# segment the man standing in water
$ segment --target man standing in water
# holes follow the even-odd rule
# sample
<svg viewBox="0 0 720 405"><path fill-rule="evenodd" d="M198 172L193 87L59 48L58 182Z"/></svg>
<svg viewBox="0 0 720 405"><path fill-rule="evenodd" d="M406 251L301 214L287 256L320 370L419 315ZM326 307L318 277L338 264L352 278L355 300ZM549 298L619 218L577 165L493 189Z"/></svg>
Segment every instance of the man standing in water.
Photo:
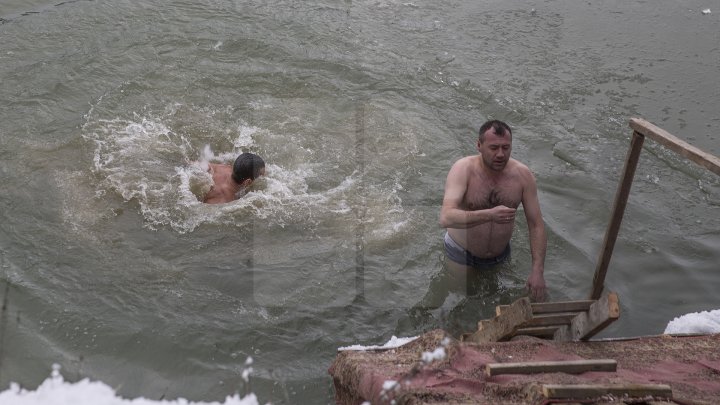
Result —
<svg viewBox="0 0 720 405"><path fill-rule="evenodd" d="M527 286L532 299L543 300L545 296L544 264L547 240L538 198L535 178L527 166L510 157L512 146L512 133L510 127L502 121L490 120L480 127L477 147L479 154L459 159L448 172L440 218L440 225L448 229L445 235L445 249L450 271L458 272L480 271L508 260L510 256L510 240L513 232L516 210L522 203L528 226L532 264Z"/></svg>
<svg viewBox="0 0 720 405"><path fill-rule="evenodd" d="M253 182L257 178L265 174L265 163L262 158L252 153L242 153L235 161L232 167L228 165L209 163L208 171L212 176L214 184L204 198L203 203L213 204L226 203L237 199L240 192L246 190Z"/></svg>

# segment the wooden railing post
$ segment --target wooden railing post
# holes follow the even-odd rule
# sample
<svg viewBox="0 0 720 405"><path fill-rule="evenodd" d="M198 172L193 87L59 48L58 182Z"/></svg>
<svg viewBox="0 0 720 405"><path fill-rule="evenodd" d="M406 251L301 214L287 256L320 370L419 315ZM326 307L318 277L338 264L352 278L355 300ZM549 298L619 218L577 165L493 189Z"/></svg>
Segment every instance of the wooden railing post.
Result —
<svg viewBox="0 0 720 405"><path fill-rule="evenodd" d="M590 299L595 300L600 298L604 287L604 283L609 264L627 203L635 172L638 163L644 140L644 135L634 130L624 167L621 180L616 193L611 219L606 232L603 244L595 271Z"/></svg>

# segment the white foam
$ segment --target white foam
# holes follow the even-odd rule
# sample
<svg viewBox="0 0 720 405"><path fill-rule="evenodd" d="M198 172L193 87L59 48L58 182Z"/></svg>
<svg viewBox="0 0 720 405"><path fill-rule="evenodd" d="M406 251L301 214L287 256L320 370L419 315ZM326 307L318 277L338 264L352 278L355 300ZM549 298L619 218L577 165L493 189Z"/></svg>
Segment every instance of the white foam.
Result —
<svg viewBox="0 0 720 405"><path fill-rule="evenodd" d="M238 135L234 142L234 147L238 149L243 149L251 147L254 143L253 139L253 135L258 131L258 127L251 127L243 125L238 126Z"/></svg>
<svg viewBox="0 0 720 405"><path fill-rule="evenodd" d="M152 400L143 398L127 399L119 397L111 387L101 382L84 379L74 383L65 382L59 371L59 367L55 365L51 376L41 383L35 391L22 388L16 383L11 383L8 389L0 393L0 404L7 405L141 405L260 405L255 395L251 393L241 398L238 394L227 396L223 402L194 402L181 398L174 400Z"/></svg>

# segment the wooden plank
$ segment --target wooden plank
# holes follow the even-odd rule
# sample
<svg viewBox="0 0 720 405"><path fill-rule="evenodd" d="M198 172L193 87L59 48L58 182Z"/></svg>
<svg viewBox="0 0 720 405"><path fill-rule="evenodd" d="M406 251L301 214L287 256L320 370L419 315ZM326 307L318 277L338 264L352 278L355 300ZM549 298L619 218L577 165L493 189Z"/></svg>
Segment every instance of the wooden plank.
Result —
<svg viewBox="0 0 720 405"><path fill-rule="evenodd" d="M559 312L582 312L587 311L594 300L579 300L575 301L565 301L541 303L532 303L532 309L534 315Z"/></svg>
<svg viewBox="0 0 720 405"><path fill-rule="evenodd" d="M500 316L504 310L505 310L510 306L508 305L500 305L496 306L496 316Z"/></svg>
<svg viewBox="0 0 720 405"><path fill-rule="evenodd" d="M535 315L529 320L520 327L552 326L553 325L569 325L574 318L580 313L578 312L563 312L561 313L555 313L540 315Z"/></svg>
<svg viewBox="0 0 720 405"><path fill-rule="evenodd" d="M574 333L577 328L577 335L581 341L589 339L601 331L610 324L618 319L620 315L619 302L618 295L613 292L609 292L594 304L590 308L587 313L587 322L582 328L578 325L570 324Z"/></svg>
<svg viewBox="0 0 720 405"><path fill-rule="evenodd" d="M617 362L612 359L595 359L591 360L554 361L534 362L502 363L495 363L487 364L485 372L486 376L492 376L504 374L523 374L552 373L559 372L571 374L578 374L590 371L615 372L617 368Z"/></svg>
<svg viewBox="0 0 720 405"><path fill-rule="evenodd" d="M664 130L641 118L632 118L629 124L632 129L650 138L671 150L720 176L720 158L711 154L705 152L676 137Z"/></svg>
<svg viewBox="0 0 720 405"><path fill-rule="evenodd" d="M528 327L559 325L569 325L572 320L579 312L556 312L558 313L553 313L537 315L533 314L533 317L520 326L523 328ZM497 307L495 313L501 314L508 309L502 309L498 310Z"/></svg>
<svg viewBox="0 0 720 405"><path fill-rule="evenodd" d="M617 295L613 293L608 293L603 298L602 303L594 308L592 316L589 316L590 312L580 314L568 325L559 327L553 336L553 340L558 341L575 341L589 338L600 331L610 323L619 317L619 306L617 306ZM607 308L607 314L603 313L602 308Z"/></svg>
<svg viewBox="0 0 720 405"><path fill-rule="evenodd" d="M553 340L555 341L562 342L572 341L573 340L572 335L570 329L570 325L564 325L566 326L562 326L557 329L553 336Z"/></svg>
<svg viewBox="0 0 720 405"><path fill-rule="evenodd" d="M529 298L524 297L511 304L509 308L500 315L492 319L479 322L478 327L478 331L467 337L467 341L479 343L501 341L513 336L517 327L532 318L532 312Z"/></svg>
<svg viewBox="0 0 720 405"><path fill-rule="evenodd" d="M604 287L604 283L609 264L627 203L635 172L644 140L644 136L638 132L634 132L631 141L620 182L617 189L611 218L607 228L602 247L594 275L590 299L596 299L600 298Z"/></svg>
<svg viewBox="0 0 720 405"><path fill-rule="evenodd" d="M515 332L515 336L525 335L526 336L532 336L544 338L554 338L555 334L559 327L557 326L550 326L528 327L522 327L522 324Z"/></svg>
<svg viewBox="0 0 720 405"><path fill-rule="evenodd" d="M567 399L593 398L605 395L637 397L644 397L649 396L667 398L672 398L672 391L670 385L660 384L574 384L569 385L555 384L545 384L542 386L543 394L546 398Z"/></svg>
<svg viewBox="0 0 720 405"><path fill-rule="evenodd" d="M534 303L530 304L534 315L551 313L562 312L580 312L587 311L591 304L595 302L595 300L578 300L574 301L562 301L554 302ZM496 307L496 315L502 314L500 313L509 306L507 305L500 305Z"/></svg>
<svg viewBox="0 0 720 405"><path fill-rule="evenodd" d="M619 300L617 294L613 292L609 292L591 306L588 312L579 313L572 321L569 326L559 328L553 339L559 341L578 340L586 340L598 333L608 325L619 318Z"/></svg>

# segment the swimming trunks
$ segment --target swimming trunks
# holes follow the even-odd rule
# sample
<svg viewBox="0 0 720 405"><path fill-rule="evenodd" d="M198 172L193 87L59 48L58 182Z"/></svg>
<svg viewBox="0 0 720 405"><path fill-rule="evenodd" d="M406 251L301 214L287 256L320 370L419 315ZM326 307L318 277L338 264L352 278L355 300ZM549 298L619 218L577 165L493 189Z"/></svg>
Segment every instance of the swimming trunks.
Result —
<svg viewBox="0 0 720 405"><path fill-rule="evenodd" d="M501 263L509 259L511 252L510 244L508 244L504 251L496 257L492 258L480 258L475 256L465 249L452 239L448 233L446 232L444 239L445 252L448 258L454 262L475 268L487 268Z"/></svg>

